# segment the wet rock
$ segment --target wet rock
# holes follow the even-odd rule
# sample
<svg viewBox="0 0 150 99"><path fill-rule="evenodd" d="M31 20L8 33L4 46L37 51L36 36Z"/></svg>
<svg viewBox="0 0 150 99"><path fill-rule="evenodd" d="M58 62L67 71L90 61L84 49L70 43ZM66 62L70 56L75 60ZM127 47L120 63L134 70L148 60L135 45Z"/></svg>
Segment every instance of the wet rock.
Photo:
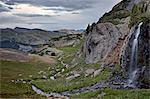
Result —
<svg viewBox="0 0 150 99"><path fill-rule="evenodd" d="M150 46L149 48L150 44L149 42L150 40L150 21L145 21L147 22L143 22L143 23L140 30L140 34L138 40L138 49L137 56L138 54L137 59L137 66L141 71L144 66L145 66L145 70L143 70L143 73L141 73L138 79L139 83L140 84L144 85L144 82L146 86L149 82L150 84L150 77L147 75L150 75L150 70L149 66L150 60L149 61L150 54L150 50L149 52ZM129 67L130 65L132 45L133 39L134 39L137 27L138 26L133 26L130 32L130 33L126 39L123 47L122 48L120 60L120 64L122 67L124 75L125 73L126 75L124 76L128 76Z"/></svg>

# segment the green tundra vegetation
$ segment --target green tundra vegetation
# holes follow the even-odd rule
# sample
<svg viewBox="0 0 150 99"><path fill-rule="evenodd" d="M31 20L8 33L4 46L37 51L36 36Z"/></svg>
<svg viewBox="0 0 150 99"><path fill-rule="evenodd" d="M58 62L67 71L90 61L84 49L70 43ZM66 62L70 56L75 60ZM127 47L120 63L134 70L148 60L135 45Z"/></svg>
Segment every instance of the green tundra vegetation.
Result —
<svg viewBox="0 0 150 99"><path fill-rule="evenodd" d="M41 76L36 73L42 70L45 71L47 71L48 65L39 63L29 63L25 62L9 61L0 61L1 65L0 63L1 75L0 79L1 85L0 83L1 87L0 85L1 88L0 93L1 96L0 97L5 98L37 98L42 96L38 95L33 91L32 91L30 83L23 83L21 82L25 81L27 82L32 80L34 79L41 78ZM32 75L32 78L28 76ZM14 81L17 80L17 82Z"/></svg>
<svg viewBox="0 0 150 99"><path fill-rule="evenodd" d="M49 79L49 76L50 77L58 72L60 72L63 67L59 61L58 62L57 64L51 65L46 64L42 63L31 63L27 62L7 61L1 61L1 65L0 65L2 72L0 81L1 83L1 89L0 93L1 97L6 98L46 98L46 97L39 95L36 94L31 88L31 84L35 85L42 90L46 92L58 92L69 91L80 88L92 85L102 80L107 80L110 75L111 71L109 68L105 68L100 74L94 77L91 75L85 77L84 72L85 70L90 69L97 69L100 67L99 64L86 64L81 57L76 60L78 61L78 65L74 67L70 65L70 67L65 69L65 71L60 73L60 75L56 76L57 78L58 79L54 80ZM105 99L109 99L113 97L115 98L122 99L126 98L129 99L147 99L149 98L150 90L118 90L110 89L106 88L108 89L100 89L98 90L71 95L71 99L78 98L85 98L87 99L100 97L101 93L102 95L104 94L103 98ZM70 46L58 49L64 52L62 60L63 61L68 64L69 64L71 59L72 59L77 51L79 51L78 47L82 46L79 44L74 47ZM70 80L66 79L64 79L68 76L66 75L71 73L73 71L81 71L81 76ZM116 67L115 71L119 71L120 70L118 65L116 65ZM44 76L42 75L47 75L48 79L42 77ZM40 71L44 71L42 72L46 74L39 74ZM23 81L27 81L24 84ZM19 82L14 82L14 81L18 81Z"/></svg>
<svg viewBox="0 0 150 99"><path fill-rule="evenodd" d="M114 65L116 66L112 69L111 67L105 67L102 72L95 76L93 75L95 74L90 74L86 76L85 71L89 69L91 69L96 70L100 68L100 63L90 64L86 64L82 55L78 55L78 54L81 50L83 44L85 40L80 34L75 36L70 34L66 35L68 36L63 36L55 37L51 38L50 41L49 47L54 47L54 46L53 42L59 40L65 39L66 40L78 39L81 40L79 44L72 46L68 46L60 48L56 48L62 52L62 54L53 58L57 61L53 64L40 63L38 62L34 63L30 62L8 61L4 60L0 60L0 68L1 72L0 81L0 97L3 98L36 98L34 99L47 98L45 97L37 94L32 90L31 86L32 84L36 86L45 92L49 93L50 92L58 92L58 93L66 91L70 91L81 88L93 85L103 80L105 80L109 79L110 75L112 75L112 73L120 73L121 71L121 66L119 65ZM93 91L78 93L80 94L74 94L69 97L72 99L98 99L134 99L150 99L150 89L116 89L104 88L102 89L98 89ZM102 16L98 22L99 23L106 22L110 22L116 25L121 24L120 19L130 17L130 22L129 26L130 28L140 21L146 21L150 19L150 13L148 12L147 11L147 7L141 4L142 5L134 5L132 11L125 10L123 7L123 2L126 0L123 0L120 4L115 6L109 13L105 13L103 17ZM72 79L65 79L68 77L73 75L73 71L80 75L79 76ZM46 53L40 52L35 52L37 51L31 53L34 54L38 54L42 56ZM92 26L88 25L87 30L88 32L92 30ZM51 77L54 77L55 76L55 80L51 79ZM68 67L66 67L62 64L68 65ZM97 23L93 23L94 26Z"/></svg>
<svg viewBox="0 0 150 99"><path fill-rule="evenodd" d="M135 4L132 9L131 13L130 17L131 16L129 27L131 28L132 26L141 21L145 21L144 22L150 19L150 12L147 11L148 8L146 7L148 6L140 5Z"/></svg>
<svg viewBox="0 0 150 99"><path fill-rule="evenodd" d="M92 99L90 98L94 99L92 98L99 99L149 99L150 91L149 89L136 89L132 90L134 89L128 90L130 89L126 90L120 90L105 88L107 89L103 89L94 91L86 92L78 94L73 95L72 94L71 99L77 99L75 98L82 99Z"/></svg>

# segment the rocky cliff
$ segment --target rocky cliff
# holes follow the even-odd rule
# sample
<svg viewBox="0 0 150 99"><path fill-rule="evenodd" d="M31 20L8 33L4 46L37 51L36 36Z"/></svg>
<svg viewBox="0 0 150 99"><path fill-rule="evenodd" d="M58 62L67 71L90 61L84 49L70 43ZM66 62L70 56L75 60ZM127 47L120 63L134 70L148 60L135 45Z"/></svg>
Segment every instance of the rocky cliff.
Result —
<svg viewBox="0 0 150 99"><path fill-rule="evenodd" d="M135 31L139 22L143 22L143 24L141 27L141 33L138 40L139 45L137 61L138 65L140 68L140 75L139 79L142 87L142 83L146 83L144 85L148 84L150 83L150 79L148 78L149 72L149 68L150 62L149 58L150 54L149 50L150 42L149 44L150 39L149 34L150 36L150 29L149 25L150 21L150 1L148 0L123 0L113 8L110 12L106 13L101 17L97 23L93 23L92 25L88 25L85 36L85 42L82 49L82 55L84 56L86 63L90 64L91 63L96 63L101 62L99 63L104 64L110 66L114 66L118 64L122 69L124 75L125 73L124 77L127 77L130 60L131 50L132 43L135 35Z"/></svg>
<svg viewBox="0 0 150 99"><path fill-rule="evenodd" d="M87 63L96 63L100 61L106 61L109 59L111 59L108 57L114 58L116 58L112 56L115 56L118 58L112 62L118 62L119 56L120 55L116 53L119 53L121 49L121 45L122 46L125 39L129 34L130 33L130 29L133 25L130 26L131 23L133 23L131 19L132 18L131 13L132 15L132 11L135 5L142 4L140 5L144 6L146 5L145 9L143 6L142 10L143 9L149 10L149 1L147 0L124 0L118 4L108 13L106 13L100 18L98 22L88 26L87 29L86 34L86 38L85 42L83 46L83 54ZM136 24L140 21L137 20L135 24ZM112 54L116 54L115 55L111 56ZM110 62L106 62L109 63L111 63L112 59ZM107 60L106 59L107 57Z"/></svg>

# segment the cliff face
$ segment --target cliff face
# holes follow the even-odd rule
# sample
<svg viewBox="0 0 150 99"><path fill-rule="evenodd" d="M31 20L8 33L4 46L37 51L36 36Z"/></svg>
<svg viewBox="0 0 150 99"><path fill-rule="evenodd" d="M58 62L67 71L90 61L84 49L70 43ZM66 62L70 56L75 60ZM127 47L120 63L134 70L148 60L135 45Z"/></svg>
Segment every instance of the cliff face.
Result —
<svg viewBox="0 0 150 99"><path fill-rule="evenodd" d="M138 70L139 70L137 74L140 75L138 79L139 81L139 85L140 87L144 87L148 88L148 87L150 83L150 77L149 79L150 71L150 59L149 61L150 55L150 41L149 43L150 39L150 20L149 20L145 22L144 22L141 27L140 31L141 31L138 39L138 43L137 60L137 64ZM131 58L133 42L134 38L135 38L135 34L137 29L137 25L136 25L131 29L129 34L125 40L120 53L120 64L122 67L123 72L125 77L128 77L131 63Z"/></svg>
<svg viewBox="0 0 150 99"><path fill-rule="evenodd" d="M138 57L138 64L143 71L142 70L142 74L140 78L139 79L140 83L144 84L143 85L147 84L148 87L150 84L150 76L149 78L150 72L150 20L146 22L145 22L141 28L141 34L139 38L139 42Z"/></svg>
<svg viewBox="0 0 150 99"><path fill-rule="evenodd" d="M123 39L126 34L127 34L128 30L129 30L128 25L127 23L129 22L128 18L123 20L124 22L124 23L120 25L121 24L117 25L117 26L109 22L101 23L96 24L93 28L89 33L86 38L86 42L85 42L83 51L85 56L86 62L89 63L95 63L107 57L110 52L115 48L119 40L119 39Z"/></svg>
<svg viewBox="0 0 150 99"><path fill-rule="evenodd" d="M139 42L138 57L137 63L140 68L140 75L139 79L142 86L142 83L150 83L149 81L150 81L148 77L149 73L149 68L150 62L149 58L150 54L149 52L150 46L149 41L150 43L150 36L149 38L150 32L150 24L149 26L150 20L150 1L148 0L123 0L123 1L116 5L109 13L105 13L99 20L97 23L93 23L90 27L90 24L87 28L85 36L86 36L85 41L85 42L82 49L82 53L85 58L86 63L95 63L99 62L106 65L113 66L119 63L122 68L123 72L123 74L127 75L129 63L130 63L131 49L132 43L135 36L134 32L137 28L138 23L143 21L143 25L141 27L141 32L138 40Z"/></svg>
<svg viewBox="0 0 150 99"><path fill-rule="evenodd" d="M114 63L118 63L119 61L119 54L124 43L123 43L127 36L129 35L130 31L130 27L134 26L133 25L138 23L141 20L137 18L137 20L133 22L132 22L131 18L134 19L131 15L132 13L132 11L135 5L140 4L141 4L143 10L144 9L149 10L149 1L145 0L123 0L123 1L116 5L109 13L105 13L99 20L97 23L93 23L90 27L90 24L87 28L86 34L86 38L85 42L83 46L83 51L82 51L86 61L86 63L96 63L100 61L103 61L108 64ZM143 12L141 13L141 17ZM116 58L114 59L111 58ZM146 4L146 8L145 6ZM135 10L137 10L136 8ZM113 53L113 57L112 55ZM130 25L131 23L131 26Z"/></svg>

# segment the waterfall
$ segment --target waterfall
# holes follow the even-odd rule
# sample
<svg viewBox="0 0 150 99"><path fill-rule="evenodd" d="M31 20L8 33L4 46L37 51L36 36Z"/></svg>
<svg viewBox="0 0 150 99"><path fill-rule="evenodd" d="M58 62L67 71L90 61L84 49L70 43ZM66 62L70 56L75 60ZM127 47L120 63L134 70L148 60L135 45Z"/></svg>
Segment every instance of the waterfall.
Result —
<svg viewBox="0 0 150 99"><path fill-rule="evenodd" d="M132 47L130 60L129 69L129 77L127 86L130 87L136 87L136 81L138 77L137 75L138 73L138 68L137 59L138 55L137 57L138 51L138 38L140 34L140 30L141 26L143 23L142 21L138 26L138 27L135 32L135 37L132 43Z"/></svg>

